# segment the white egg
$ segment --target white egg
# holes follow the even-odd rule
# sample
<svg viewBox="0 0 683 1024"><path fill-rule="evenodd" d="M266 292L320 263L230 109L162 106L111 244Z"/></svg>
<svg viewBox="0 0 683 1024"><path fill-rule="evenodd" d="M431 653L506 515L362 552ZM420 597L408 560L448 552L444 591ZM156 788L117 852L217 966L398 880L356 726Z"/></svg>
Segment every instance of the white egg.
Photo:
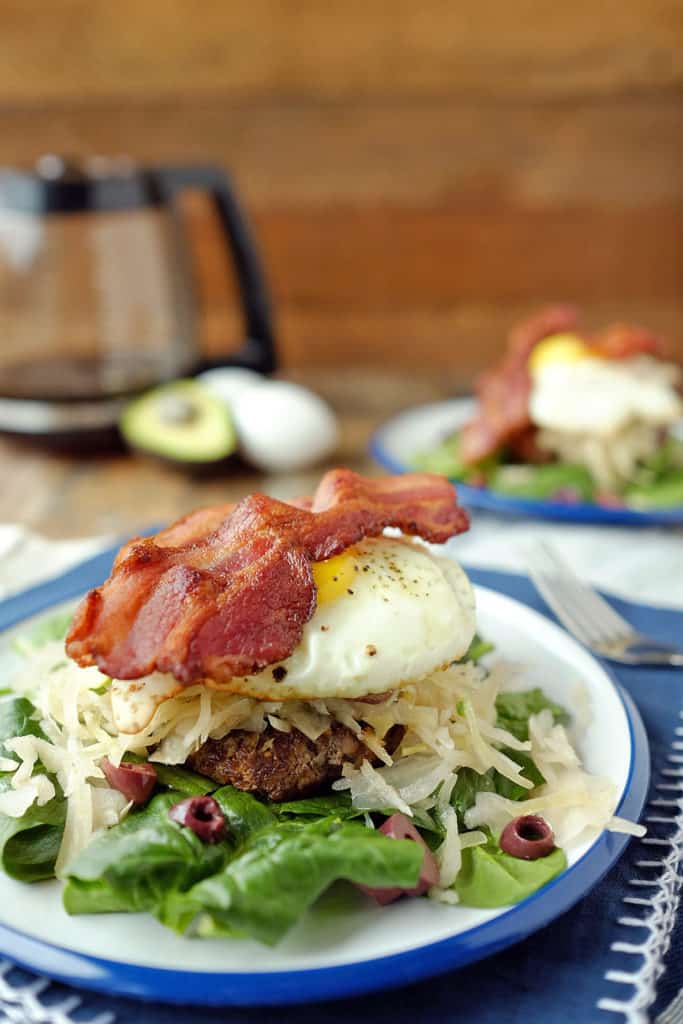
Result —
<svg viewBox="0 0 683 1024"><path fill-rule="evenodd" d="M268 381L256 387L247 389L239 394L231 409L243 456L256 467L269 472L287 472L301 469L318 462L333 452L338 442L338 424L334 414L325 401L311 391L299 385L281 381Z"/></svg>
<svg viewBox="0 0 683 1024"><path fill-rule="evenodd" d="M245 390L268 382L267 378L256 372L242 367L218 367L205 371L197 376L196 380L205 387L213 394L227 403L231 408L238 397Z"/></svg>

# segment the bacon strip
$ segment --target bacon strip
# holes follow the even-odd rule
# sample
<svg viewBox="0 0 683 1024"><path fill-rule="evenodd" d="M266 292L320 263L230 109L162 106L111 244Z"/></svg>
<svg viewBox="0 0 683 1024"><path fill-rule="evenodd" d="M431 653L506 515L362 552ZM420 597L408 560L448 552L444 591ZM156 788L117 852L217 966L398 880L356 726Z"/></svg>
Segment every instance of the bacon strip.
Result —
<svg viewBox="0 0 683 1024"><path fill-rule="evenodd" d="M531 385L528 363L533 348L545 337L573 329L578 321L578 312L574 306L559 305L546 308L534 316L513 327L510 333L506 355L500 365L489 370L480 377L476 388L479 404L476 414L463 428L460 438L460 455L467 464L476 463L497 451L503 444L528 430L532 426L528 411Z"/></svg>
<svg viewBox="0 0 683 1024"><path fill-rule="evenodd" d="M662 355L663 345L661 339L645 328L627 324L615 323L592 335L587 340L588 345L601 357L611 359L623 359L642 354Z"/></svg>
<svg viewBox="0 0 683 1024"><path fill-rule="evenodd" d="M151 539L135 539L121 549L109 580L88 594L77 610L66 643L67 654L83 666L95 664L113 678L135 679L157 670L169 673L186 686L206 678L219 682L258 671L291 655L316 607L316 591L310 563L327 559L366 537L378 536L388 525L437 544L469 528L468 514L458 505L454 489L444 478L430 474L413 474L370 481L344 468L326 474L312 499L303 502L309 509L254 493L236 505L198 510Z"/></svg>
<svg viewBox="0 0 683 1024"><path fill-rule="evenodd" d="M482 375L477 383L476 391L479 401L477 412L461 431L460 455L467 464L477 463L506 445L522 457L536 451L534 444L535 428L529 416L531 381L528 365L531 352L540 341L554 334L575 330L578 322L578 310L574 306L560 305L549 307L511 329L506 353L500 364ZM648 330L631 325L615 324L584 339L596 355L610 359L620 359L642 354L657 354L661 349L660 340ZM538 450L539 459L546 457Z"/></svg>

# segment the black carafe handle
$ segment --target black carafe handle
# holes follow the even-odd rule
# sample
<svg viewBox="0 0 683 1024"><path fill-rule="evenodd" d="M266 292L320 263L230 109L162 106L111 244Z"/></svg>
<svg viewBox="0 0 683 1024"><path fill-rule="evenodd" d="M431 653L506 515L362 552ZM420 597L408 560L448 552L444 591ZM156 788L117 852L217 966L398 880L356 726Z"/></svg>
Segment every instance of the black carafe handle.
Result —
<svg viewBox="0 0 683 1024"><path fill-rule="evenodd" d="M202 360L197 369L204 369L222 366L242 366L264 373L271 373L276 368L276 353L270 301L264 273L254 240L244 212L239 203L227 174L219 167L204 165L166 166L148 169L148 174L158 181L164 197L172 201L174 195L187 188L203 190L211 195L215 201L227 248L234 264L241 300L245 325L245 341L241 348L224 358Z"/></svg>

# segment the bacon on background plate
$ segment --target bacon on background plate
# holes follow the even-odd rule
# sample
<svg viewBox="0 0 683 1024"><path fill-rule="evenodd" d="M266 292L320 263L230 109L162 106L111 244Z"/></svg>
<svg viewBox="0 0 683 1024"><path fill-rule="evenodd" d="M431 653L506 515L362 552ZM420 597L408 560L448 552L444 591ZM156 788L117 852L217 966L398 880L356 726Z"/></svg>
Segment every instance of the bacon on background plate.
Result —
<svg viewBox="0 0 683 1024"><path fill-rule="evenodd" d="M304 627L316 608L316 590L310 564L334 556L365 537L379 536L388 525L438 544L469 528L468 514L458 505L454 487L441 476L418 473L372 480L342 468L325 474L313 498L293 505L256 493L236 504L198 510L150 539L134 539L121 549L109 580L88 594L77 610L66 643L67 654L81 665L95 665L113 678L136 679L157 671L169 673L186 686L206 678L221 682L258 671L289 656L300 641Z"/></svg>

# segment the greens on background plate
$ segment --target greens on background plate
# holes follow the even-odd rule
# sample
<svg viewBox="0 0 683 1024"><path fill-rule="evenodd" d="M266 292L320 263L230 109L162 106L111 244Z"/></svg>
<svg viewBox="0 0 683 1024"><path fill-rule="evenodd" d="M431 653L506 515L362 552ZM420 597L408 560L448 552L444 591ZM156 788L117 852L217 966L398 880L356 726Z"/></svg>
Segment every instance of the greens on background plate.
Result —
<svg viewBox="0 0 683 1024"><path fill-rule="evenodd" d="M505 450L474 465L465 465L459 454L460 434L456 431L430 447L414 454L412 468L438 473L476 487L484 487L503 496L543 501L553 501L564 504L593 503L611 508L621 507L642 510L683 507L683 442L675 436L668 436L657 451L640 460L630 480L615 493L602 492L588 468L582 464L559 461L542 464L533 464L512 460Z"/></svg>

